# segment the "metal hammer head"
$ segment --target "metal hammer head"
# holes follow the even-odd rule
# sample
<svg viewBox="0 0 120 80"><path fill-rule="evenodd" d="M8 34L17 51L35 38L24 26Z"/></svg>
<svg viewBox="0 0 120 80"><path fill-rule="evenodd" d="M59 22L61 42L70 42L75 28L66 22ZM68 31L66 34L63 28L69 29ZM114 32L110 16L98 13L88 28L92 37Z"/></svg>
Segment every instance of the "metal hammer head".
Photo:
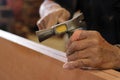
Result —
<svg viewBox="0 0 120 80"><path fill-rule="evenodd" d="M68 32L72 31L78 28L84 28L85 26L84 18L82 12L79 16L75 17L72 19L59 24L58 24L51 27L53 28L47 29L36 31L36 35L37 35L40 42L44 41L45 40L54 35L58 35Z"/></svg>

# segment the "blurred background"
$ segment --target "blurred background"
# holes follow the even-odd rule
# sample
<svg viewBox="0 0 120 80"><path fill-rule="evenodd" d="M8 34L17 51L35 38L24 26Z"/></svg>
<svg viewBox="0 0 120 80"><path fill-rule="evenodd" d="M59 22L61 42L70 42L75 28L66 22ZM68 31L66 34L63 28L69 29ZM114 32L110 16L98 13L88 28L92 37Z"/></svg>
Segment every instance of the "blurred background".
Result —
<svg viewBox="0 0 120 80"><path fill-rule="evenodd" d="M0 29L16 34L23 37L28 38L28 35L33 34L35 34L35 31L38 30L37 25L36 27L36 23L39 18L39 13L38 15L39 11L38 13L39 9L39 7L43 0L0 0Z"/></svg>
<svg viewBox="0 0 120 80"><path fill-rule="evenodd" d="M35 31L39 30L38 29L36 23L39 18L40 18L39 15L39 8L41 4L44 1L42 0L0 0L0 29L7 31L11 33L13 33L17 35L28 39L39 43L37 36L35 35ZM50 38L45 41L44 40L41 44L54 48L59 50L64 51L65 45L64 45L65 43L63 39L59 37L54 36Z"/></svg>

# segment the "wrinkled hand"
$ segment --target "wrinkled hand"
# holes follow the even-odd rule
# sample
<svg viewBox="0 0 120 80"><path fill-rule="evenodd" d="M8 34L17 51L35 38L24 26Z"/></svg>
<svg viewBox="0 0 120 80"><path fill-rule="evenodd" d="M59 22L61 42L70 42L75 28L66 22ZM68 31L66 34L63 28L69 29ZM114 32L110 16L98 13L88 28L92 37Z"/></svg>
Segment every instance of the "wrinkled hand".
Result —
<svg viewBox="0 0 120 80"><path fill-rule="evenodd" d="M106 41L103 38L99 33L100 32L94 31L77 30L76 30L71 37L69 42L67 46L67 52L66 50L68 62L63 65L63 68L70 69L78 68L85 69L104 69L113 68L115 69L120 68L120 49L117 47L110 44Z"/></svg>
<svg viewBox="0 0 120 80"><path fill-rule="evenodd" d="M70 14L67 10L63 8L59 5L56 3L52 1L47 1L43 2L43 4L41 6L40 10L40 14L41 18L38 20L37 24L40 30L41 29L50 28L52 26L58 23L63 22L69 19L70 15Z"/></svg>

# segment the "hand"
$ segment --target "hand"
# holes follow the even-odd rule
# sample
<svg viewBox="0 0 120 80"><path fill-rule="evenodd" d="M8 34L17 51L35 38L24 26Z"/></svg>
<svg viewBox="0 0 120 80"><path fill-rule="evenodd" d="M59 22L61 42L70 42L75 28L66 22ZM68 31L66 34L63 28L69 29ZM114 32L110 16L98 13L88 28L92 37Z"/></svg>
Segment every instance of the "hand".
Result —
<svg viewBox="0 0 120 80"><path fill-rule="evenodd" d="M117 47L110 44L106 41L103 38L100 34L99 32L95 31L76 30L70 38L70 40L67 46L67 52L66 50L68 62L63 65L63 68L70 69L78 68L85 69L107 69L111 68L115 69L120 68L120 49Z"/></svg>
<svg viewBox="0 0 120 80"><path fill-rule="evenodd" d="M58 23L63 22L69 19L70 15L70 14L67 10L63 8L59 5L56 3L52 1L44 1L42 5L41 4L40 13L41 18L38 20L37 24L40 30L41 29L50 28L52 26Z"/></svg>

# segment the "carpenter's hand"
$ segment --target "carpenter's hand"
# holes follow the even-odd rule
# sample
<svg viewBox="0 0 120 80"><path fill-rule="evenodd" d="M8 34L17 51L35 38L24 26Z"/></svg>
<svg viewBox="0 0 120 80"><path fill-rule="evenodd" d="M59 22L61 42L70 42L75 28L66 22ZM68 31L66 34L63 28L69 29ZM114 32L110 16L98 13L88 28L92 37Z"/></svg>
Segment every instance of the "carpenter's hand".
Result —
<svg viewBox="0 0 120 80"><path fill-rule="evenodd" d="M70 69L78 68L85 69L104 69L113 68L115 69L120 68L120 49L117 47L110 44L106 41L103 38L99 33L100 32L94 31L77 30L76 30L71 37L69 42L67 46L67 56L68 62L63 65L63 68Z"/></svg>
<svg viewBox="0 0 120 80"><path fill-rule="evenodd" d="M39 10L41 18L38 20L37 24L40 30L41 29L49 28L57 23L58 23L68 20L70 16L70 14L67 10L63 8L59 5L53 1L44 1L40 8L40 10Z"/></svg>

